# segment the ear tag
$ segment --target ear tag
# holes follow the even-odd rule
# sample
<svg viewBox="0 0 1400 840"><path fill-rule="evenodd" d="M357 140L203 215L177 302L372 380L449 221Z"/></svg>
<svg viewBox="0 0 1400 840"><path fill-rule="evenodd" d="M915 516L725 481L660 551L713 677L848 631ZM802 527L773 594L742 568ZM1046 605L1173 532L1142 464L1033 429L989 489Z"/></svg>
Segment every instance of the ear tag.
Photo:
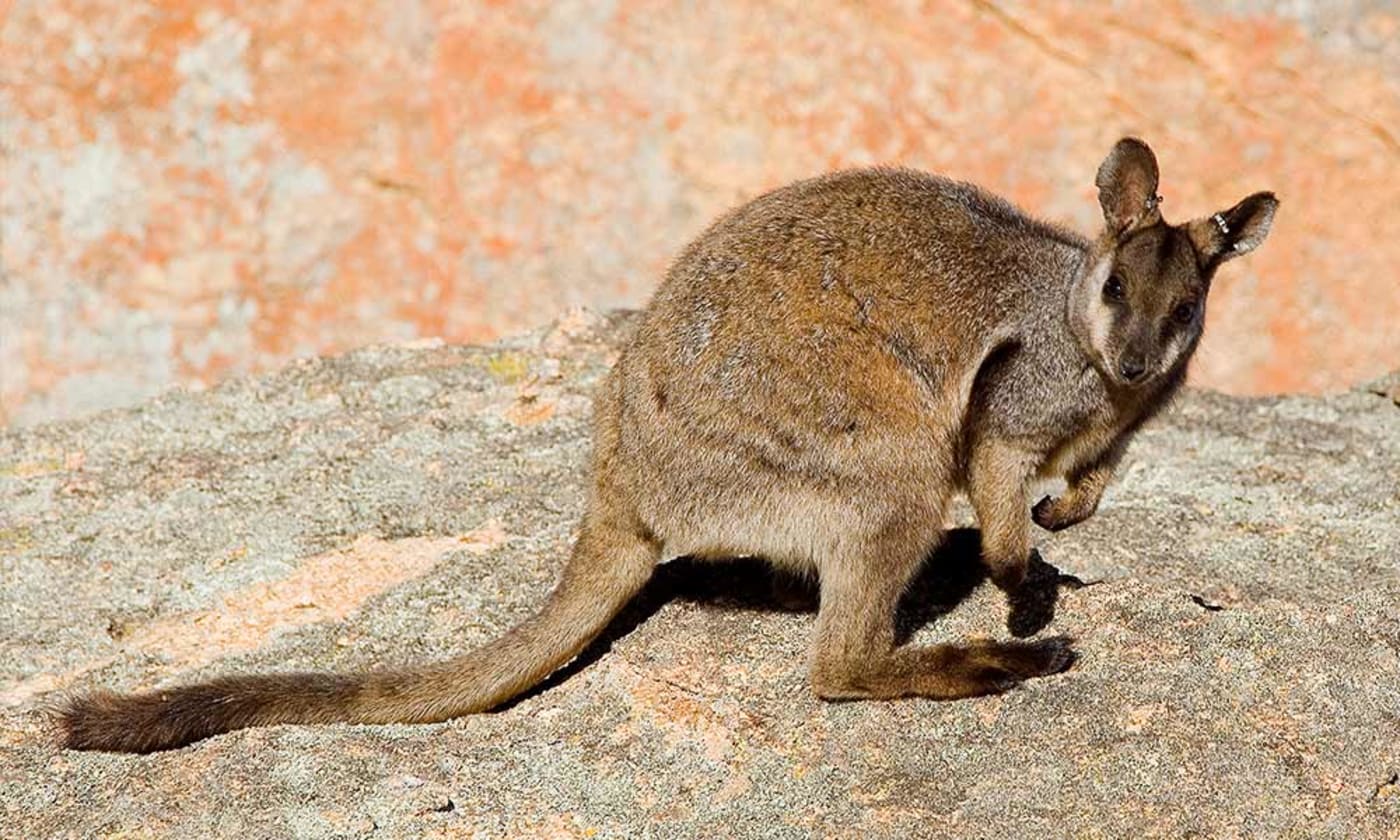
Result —
<svg viewBox="0 0 1400 840"><path fill-rule="evenodd" d="M1228 236L1230 232L1230 229L1226 221L1221 213L1215 213L1211 218L1218 228L1223 236Z"/></svg>
<svg viewBox="0 0 1400 840"><path fill-rule="evenodd" d="M1158 207L1163 200L1162 195L1155 195L1145 199L1145 209L1150 212Z"/></svg>

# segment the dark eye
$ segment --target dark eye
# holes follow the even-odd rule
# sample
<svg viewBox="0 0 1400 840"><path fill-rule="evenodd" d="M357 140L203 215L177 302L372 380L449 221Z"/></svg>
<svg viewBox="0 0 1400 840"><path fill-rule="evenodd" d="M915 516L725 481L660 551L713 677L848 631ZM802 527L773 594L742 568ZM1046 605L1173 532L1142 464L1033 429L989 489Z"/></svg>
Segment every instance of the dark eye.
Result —
<svg viewBox="0 0 1400 840"><path fill-rule="evenodd" d="M1185 302L1176 306L1172 314L1173 319L1178 323L1184 325L1190 324L1194 318L1196 313L1196 304L1193 302Z"/></svg>
<svg viewBox="0 0 1400 840"><path fill-rule="evenodd" d="M1110 276L1104 284L1102 291L1105 298L1112 301L1121 301L1124 297L1124 289L1122 281L1118 275L1115 274Z"/></svg>

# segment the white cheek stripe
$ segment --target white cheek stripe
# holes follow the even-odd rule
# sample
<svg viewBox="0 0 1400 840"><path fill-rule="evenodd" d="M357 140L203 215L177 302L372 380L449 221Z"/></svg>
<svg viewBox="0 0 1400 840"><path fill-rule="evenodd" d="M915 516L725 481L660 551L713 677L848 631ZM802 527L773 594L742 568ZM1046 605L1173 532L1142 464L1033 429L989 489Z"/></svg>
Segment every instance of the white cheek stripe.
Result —
<svg viewBox="0 0 1400 840"><path fill-rule="evenodd" d="M1163 371L1169 370L1176 363L1180 356L1184 345L1184 335L1179 333L1172 337L1163 354L1159 368Z"/></svg>
<svg viewBox="0 0 1400 840"><path fill-rule="evenodd" d="M1106 364L1105 346L1112 324L1112 311L1103 301L1099 291L1111 272L1112 264L1112 255L1107 255L1099 260L1093 267L1086 282L1088 286L1085 297L1088 309L1085 314L1089 329L1090 344Z"/></svg>
<svg viewBox="0 0 1400 840"><path fill-rule="evenodd" d="M1101 302L1094 302L1090 320L1090 330L1091 344L1104 360L1107 361L1106 346L1112 324L1112 314L1107 306Z"/></svg>

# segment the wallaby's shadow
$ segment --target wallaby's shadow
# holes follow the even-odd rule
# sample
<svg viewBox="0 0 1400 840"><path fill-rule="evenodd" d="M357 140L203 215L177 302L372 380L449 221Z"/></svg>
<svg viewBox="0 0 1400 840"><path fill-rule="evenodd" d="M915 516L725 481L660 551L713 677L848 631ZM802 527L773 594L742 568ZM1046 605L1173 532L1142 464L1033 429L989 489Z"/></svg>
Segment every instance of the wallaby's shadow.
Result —
<svg viewBox="0 0 1400 840"><path fill-rule="evenodd" d="M498 708L502 710L551 689L598 660L616 643L673 600L715 604L732 609L815 613L819 605L819 591L815 579L803 579L781 573L762 560L747 557L718 561L681 557L660 566L649 583L579 656L535 687ZM905 644L918 630L952 611L988 578L981 560L980 532L970 527L949 530L941 544L927 557L899 603L895 616L896 644ZM1076 577L1064 575L1033 551L1025 583L1009 601L1007 628L1016 637L1032 636L1052 622L1061 586L1077 589L1085 584Z"/></svg>

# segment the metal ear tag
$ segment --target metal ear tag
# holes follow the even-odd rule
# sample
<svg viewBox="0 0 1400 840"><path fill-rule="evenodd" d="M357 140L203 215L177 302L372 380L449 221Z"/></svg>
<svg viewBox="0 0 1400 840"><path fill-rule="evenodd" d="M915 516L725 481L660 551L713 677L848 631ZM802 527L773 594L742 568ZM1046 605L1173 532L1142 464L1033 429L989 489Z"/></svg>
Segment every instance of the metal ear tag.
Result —
<svg viewBox="0 0 1400 840"><path fill-rule="evenodd" d="M1217 213L1211 216L1211 220L1215 223L1223 236L1228 236L1230 232L1230 229L1226 221L1221 213Z"/></svg>
<svg viewBox="0 0 1400 840"><path fill-rule="evenodd" d="M1163 200L1163 197L1159 195L1155 195L1145 199L1145 207L1148 212L1150 212L1158 207Z"/></svg>

